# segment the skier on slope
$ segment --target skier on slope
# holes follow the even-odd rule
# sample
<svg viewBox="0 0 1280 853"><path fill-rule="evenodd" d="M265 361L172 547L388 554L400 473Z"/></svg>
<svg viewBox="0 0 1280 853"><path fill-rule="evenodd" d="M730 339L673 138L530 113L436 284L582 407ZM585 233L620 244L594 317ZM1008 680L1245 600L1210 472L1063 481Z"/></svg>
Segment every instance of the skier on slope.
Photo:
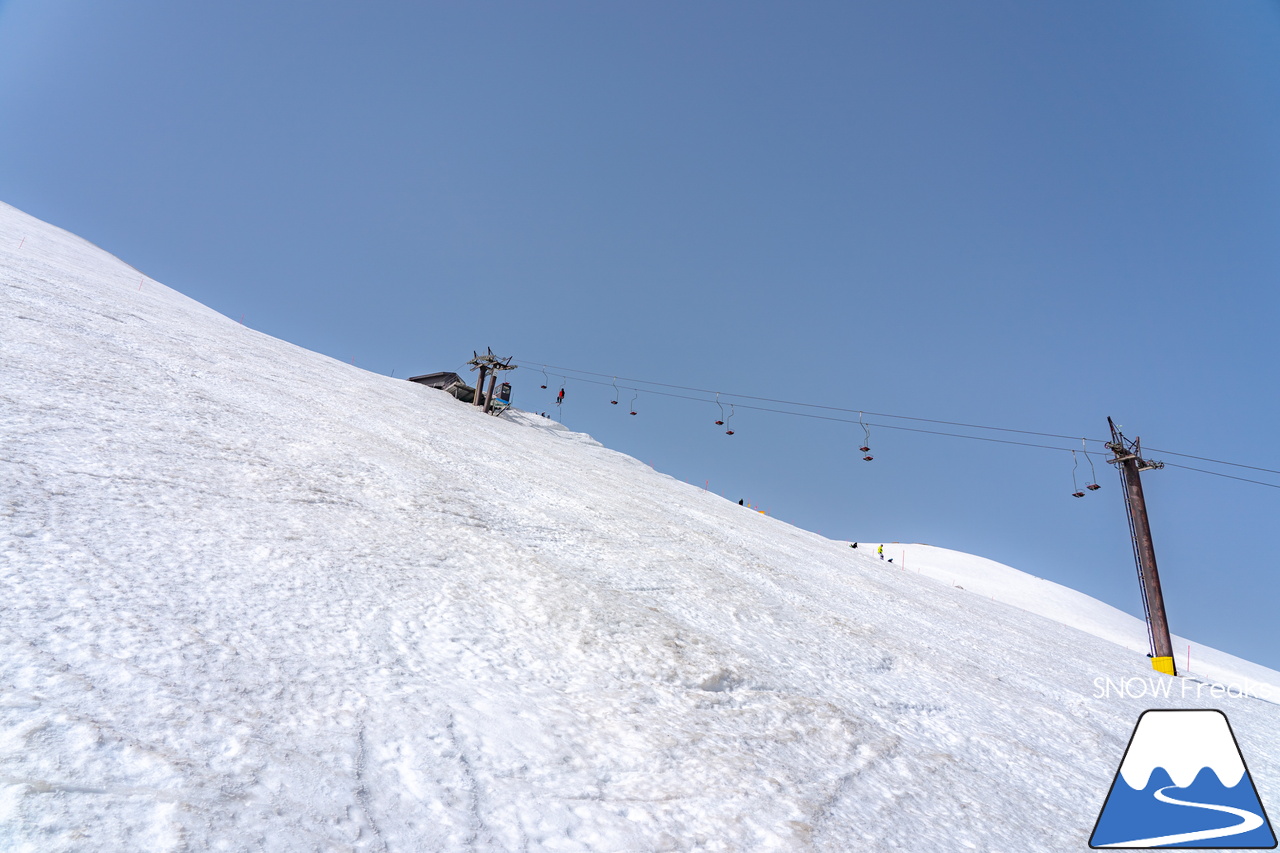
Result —
<svg viewBox="0 0 1280 853"><path fill-rule="evenodd" d="M884 560L884 553L883 544L878 546L877 552L881 560Z"/></svg>

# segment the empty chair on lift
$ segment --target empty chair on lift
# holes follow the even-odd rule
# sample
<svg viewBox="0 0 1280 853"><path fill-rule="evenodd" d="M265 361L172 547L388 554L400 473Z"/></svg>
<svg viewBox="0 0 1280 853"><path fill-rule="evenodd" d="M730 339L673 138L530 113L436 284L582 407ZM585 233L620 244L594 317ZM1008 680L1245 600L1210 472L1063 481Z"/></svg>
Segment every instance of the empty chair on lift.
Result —
<svg viewBox="0 0 1280 853"><path fill-rule="evenodd" d="M1096 481L1096 470L1093 465L1092 460L1087 451L1087 440L1082 438L1082 445L1085 456L1090 465L1092 477L1090 482L1084 487L1090 491L1096 491L1102 487Z"/></svg>

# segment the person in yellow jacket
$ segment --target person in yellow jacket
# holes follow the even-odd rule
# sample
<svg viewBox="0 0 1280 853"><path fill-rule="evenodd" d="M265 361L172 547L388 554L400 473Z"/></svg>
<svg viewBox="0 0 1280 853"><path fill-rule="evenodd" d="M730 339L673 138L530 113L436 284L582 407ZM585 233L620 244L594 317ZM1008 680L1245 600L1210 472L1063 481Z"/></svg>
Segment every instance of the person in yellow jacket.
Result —
<svg viewBox="0 0 1280 853"><path fill-rule="evenodd" d="M877 552L881 560L885 559L884 558L884 553L883 544L878 546Z"/></svg>

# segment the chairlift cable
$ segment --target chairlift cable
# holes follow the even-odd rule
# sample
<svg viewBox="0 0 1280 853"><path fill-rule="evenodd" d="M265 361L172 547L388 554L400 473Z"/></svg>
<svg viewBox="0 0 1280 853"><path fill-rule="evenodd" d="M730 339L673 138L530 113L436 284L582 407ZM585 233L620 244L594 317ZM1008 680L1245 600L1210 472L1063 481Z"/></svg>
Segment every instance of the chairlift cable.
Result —
<svg viewBox="0 0 1280 853"><path fill-rule="evenodd" d="M741 394L735 394L699 388L625 377L616 377L606 374L570 368L546 365L551 368L591 376L605 377L659 387L709 394L719 394L740 399L840 412L853 414L859 410L803 402ZM937 419L864 411L867 415L977 429L1016 433L1046 437L1076 440L1078 436L950 421ZM1099 444L1106 444L1105 439L1087 439Z"/></svg>
<svg viewBox="0 0 1280 853"><path fill-rule="evenodd" d="M1164 467L1169 467L1192 471L1244 482L1252 483L1273 488L1280 488L1280 484L1276 484L1207 470L1170 462L1166 462Z"/></svg>
<svg viewBox="0 0 1280 853"><path fill-rule="evenodd" d="M1061 434L974 424L936 419L864 411L748 395L729 395L740 399L779 403L783 405L859 414L859 420L739 403L744 409L842 423L855 423L887 429L1063 452L1075 452L1069 448L1038 443L958 433L861 420L863 415L941 425L1045 437L1075 440L1105 444L1105 440L1083 438ZM723 417L723 405L718 401L722 393L686 386L654 382L549 365L542 366L580 375L578 381L611 386L619 380L653 386L715 395ZM1279 475L1280 470L1149 447L1147 451ZM1166 466L1279 489L1280 484L1236 476L1178 463L1166 462ZM637 392L643 389L651 394L699 402L708 402L706 398L630 386L616 386ZM581 376L608 376L611 383L598 382Z"/></svg>
<svg viewBox="0 0 1280 853"><path fill-rule="evenodd" d="M1218 464L1276 474L1280 474L1280 470L1273 469L1231 462L1160 449L1161 448L1144 447L1144 451L1165 455L1169 455L1209 462ZM1165 463L1168 465L1174 464L1172 463ZM1200 470L1193 468L1189 470Z"/></svg>
<svg viewBox="0 0 1280 853"><path fill-rule="evenodd" d="M1066 452L1070 452L1071 448L983 436L979 436L867 421L866 425L871 427L975 440L996 443ZM766 407L737 404L748 410L779 414L838 423L856 424L858 420ZM716 401L694 396L657 391L650 389L636 389L630 386L619 386L631 390L645 390L650 394L703 403ZM610 384L580 377L576 381L604 385ZM722 410L723 404L718 403ZM1077 440L1073 435L1072 440Z"/></svg>

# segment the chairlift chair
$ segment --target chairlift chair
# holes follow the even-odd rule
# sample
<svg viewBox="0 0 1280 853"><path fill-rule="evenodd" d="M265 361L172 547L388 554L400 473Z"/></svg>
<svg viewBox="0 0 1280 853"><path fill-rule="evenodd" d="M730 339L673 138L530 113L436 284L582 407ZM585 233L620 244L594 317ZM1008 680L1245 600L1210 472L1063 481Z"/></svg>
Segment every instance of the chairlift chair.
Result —
<svg viewBox="0 0 1280 853"><path fill-rule="evenodd" d="M1090 491L1098 491L1101 487L1096 481L1096 470L1087 451L1087 440L1082 438L1082 443L1083 451L1091 469L1092 481L1084 487Z"/></svg>

